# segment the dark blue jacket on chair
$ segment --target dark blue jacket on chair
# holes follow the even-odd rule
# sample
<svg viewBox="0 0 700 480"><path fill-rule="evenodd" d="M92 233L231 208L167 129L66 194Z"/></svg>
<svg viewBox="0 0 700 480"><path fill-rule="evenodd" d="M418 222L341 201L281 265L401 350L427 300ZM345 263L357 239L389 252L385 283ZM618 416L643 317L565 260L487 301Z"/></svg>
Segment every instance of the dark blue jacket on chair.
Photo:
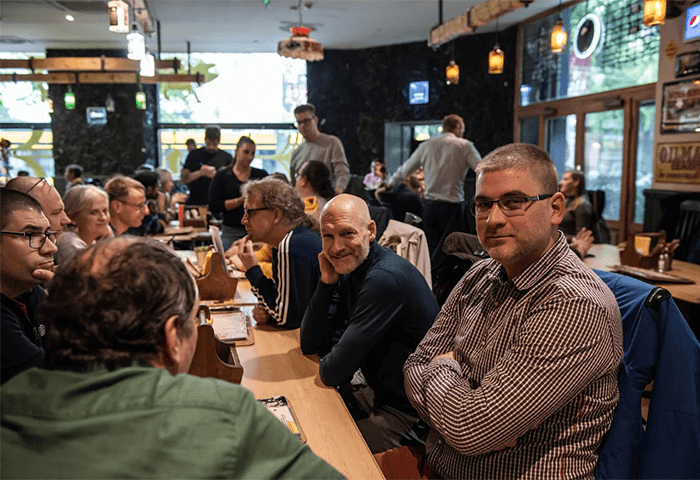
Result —
<svg viewBox="0 0 700 480"><path fill-rule="evenodd" d="M610 431L604 438L596 471L596 478L700 478L700 345L667 291L628 277L608 272L596 271L616 297L622 317L624 354L619 377L620 399ZM654 383L645 431L641 414L641 399L644 388L652 379Z"/></svg>

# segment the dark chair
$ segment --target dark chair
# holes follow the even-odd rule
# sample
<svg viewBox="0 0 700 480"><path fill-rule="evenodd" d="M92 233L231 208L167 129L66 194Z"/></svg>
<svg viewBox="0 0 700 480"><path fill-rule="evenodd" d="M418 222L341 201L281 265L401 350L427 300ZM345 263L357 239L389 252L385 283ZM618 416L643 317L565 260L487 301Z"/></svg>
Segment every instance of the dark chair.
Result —
<svg viewBox="0 0 700 480"><path fill-rule="evenodd" d="M674 258L684 261L690 261L696 247L700 242L700 200L685 200L680 205L680 217L675 231L674 238L681 239L680 244L674 254Z"/></svg>
<svg viewBox="0 0 700 480"><path fill-rule="evenodd" d="M594 238L594 243L598 244L603 243L610 243L611 239L610 231L603 217L603 212L605 208L605 190L588 190L587 193L591 202L592 208L592 213L590 223Z"/></svg>
<svg viewBox="0 0 700 480"><path fill-rule="evenodd" d="M623 338L623 358L619 373L619 401L610 430L603 438L595 473L596 478L700 478L700 345L667 290L630 278L609 272L595 271L615 295L622 316ZM641 412L641 400L645 387L654 380L646 427Z"/></svg>

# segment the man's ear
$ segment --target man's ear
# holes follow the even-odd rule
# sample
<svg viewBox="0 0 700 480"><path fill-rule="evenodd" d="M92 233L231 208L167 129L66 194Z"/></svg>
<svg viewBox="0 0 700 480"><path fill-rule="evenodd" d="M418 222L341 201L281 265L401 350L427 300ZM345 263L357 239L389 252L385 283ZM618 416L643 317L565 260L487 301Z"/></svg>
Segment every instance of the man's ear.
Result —
<svg viewBox="0 0 700 480"><path fill-rule="evenodd" d="M565 209L566 197L560 192L558 192L553 195L552 200L552 208L553 212L552 217L552 225L559 225L563 219Z"/></svg>
<svg viewBox="0 0 700 480"><path fill-rule="evenodd" d="M274 216L273 220L276 224L281 222L283 217L281 212L280 209L276 208L273 209L274 215Z"/></svg>
<svg viewBox="0 0 700 480"><path fill-rule="evenodd" d="M370 242L375 240L376 238L376 233L377 229L376 228L376 224L374 220L371 220L369 224L368 225L368 229L370 233Z"/></svg>
<svg viewBox="0 0 700 480"><path fill-rule="evenodd" d="M164 329L165 343L162 352L162 358L160 359L161 367L167 370L172 374L185 373L181 371L190 360L186 358L188 354L184 344L185 338L181 338L178 334L177 323L179 316L173 315L165 322Z"/></svg>

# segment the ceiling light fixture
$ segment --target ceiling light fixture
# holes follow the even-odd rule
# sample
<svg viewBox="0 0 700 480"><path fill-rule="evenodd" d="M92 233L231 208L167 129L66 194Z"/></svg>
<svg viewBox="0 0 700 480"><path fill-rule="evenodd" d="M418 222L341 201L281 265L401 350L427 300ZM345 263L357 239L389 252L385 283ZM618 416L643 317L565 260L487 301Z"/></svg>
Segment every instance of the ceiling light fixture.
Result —
<svg viewBox="0 0 700 480"><path fill-rule="evenodd" d="M552 53L561 53L564 46L567 42L567 33L564 27L562 18L561 17L561 0L559 2L559 17L551 32L551 49Z"/></svg>
<svg viewBox="0 0 700 480"><path fill-rule="evenodd" d="M127 3L122 0L111 0L108 2L109 18L109 30L116 33L129 33L129 8Z"/></svg>
<svg viewBox="0 0 700 480"><path fill-rule="evenodd" d="M140 62L140 76L151 77L155 76L155 57L151 53L147 52L143 57Z"/></svg>
<svg viewBox="0 0 700 480"><path fill-rule="evenodd" d="M495 44L493 48L489 53L489 74L502 74L504 65L504 52L500 48L498 41L499 25L498 16L496 19L496 40Z"/></svg>
<svg viewBox="0 0 700 480"><path fill-rule="evenodd" d="M147 109L146 108L147 104L146 94L142 91L142 87L139 85L140 90L136 93L135 98L136 105L138 109L143 110Z"/></svg>
<svg viewBox="0 0 700 480"><path fill-rule="evenodd" d="M128 52L127 55L128 58L134 60L141 60L145 55L145 40L143 36L138 31L136 23L132 24L132 32L127 35Z"/></svg>
<svg viewBox="0 0 700 480"><path fill-rule="evenodd" d="M666 0L644 0L643 21L644 25L649 26L664 24L666 13L667 4Z"/></svg>
<svg viewBox="0 0 700 480"><path fill-rule="evenodd" d="M66 20L71 21L71 22L75 20L75 18L70 14L68 14L65 16Z"/></svg>
<svg viewBox="0 0 700 480"><path fill-rule="evenodd" d="M303 59L307 61L319 61L324 59L323 45L309 37L310 28L304 26L302 16L302 0L299 0L298 6L299 18L299 25L290 28L292 36L279 42L278 45L278 54L282 57Z"/></svg>

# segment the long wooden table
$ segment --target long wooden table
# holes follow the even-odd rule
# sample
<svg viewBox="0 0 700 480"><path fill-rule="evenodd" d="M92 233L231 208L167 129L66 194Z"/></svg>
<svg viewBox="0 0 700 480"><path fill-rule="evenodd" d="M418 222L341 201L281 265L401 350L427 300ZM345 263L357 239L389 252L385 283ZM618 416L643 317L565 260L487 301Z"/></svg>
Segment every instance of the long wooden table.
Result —
<svg viewBox="0 0 700 480"><path fill-rule="evenodd" d="M273 327L261 325L255 327L255 343L250 346L237 347L236 351L244 369L242 386L253 392L257 399L284 395L290 403L311 449L349 479L384 479L382 473L340 396L334 388L324 386L319 377L318 357L302 355L300 348L299 330L280 330ZM250 288L249 283L245 280L239 283L239 288Z"/></svg>
<svg viewBox="0 0 700 480"><path fill-rule="evenodd" d="M675 300L688 303L695 306L700 305L700 265L674 260L672 263L672 268L668 273L695 281L695 284L684 284L660 282L653 282L654 284L662 287L669 291ZM594 256L584 258L584 262L590 267L602 270L610 271L612 266L620 264L620 253L617 247L613 245L603 244L592 245L588 253Z"/></svg>

